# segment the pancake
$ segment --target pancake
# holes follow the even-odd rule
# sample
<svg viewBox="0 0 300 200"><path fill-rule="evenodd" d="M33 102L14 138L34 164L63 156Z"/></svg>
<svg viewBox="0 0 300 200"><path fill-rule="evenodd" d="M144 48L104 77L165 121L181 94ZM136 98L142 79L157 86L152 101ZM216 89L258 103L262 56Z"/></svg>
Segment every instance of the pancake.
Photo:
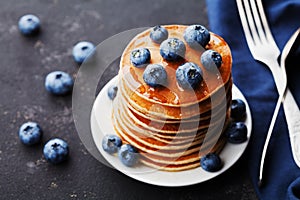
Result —
<svg viewBox="0 0 300 200"><path fill-rule="evenodd" d="M145 122L145 121L139 119L133 115L131 115L129 110L129 112L127 113L121 112L117 113L120 117L120 121L126 121L125 125L133 127L134 129L138 129L148 132L160 132L161 134L176 135L174 136L182 135L185 133L195 132L201 130L206 129L209 127L213 128L216 125L218 125L219 121L223 121L222 119L222 115L212 118L195 122L182 123L181 121L175 124L176 123L169 124L163 123L159 123L152 121Z"/></svg>
<svg viewBox="0 0 300 200"><path fill-rule="evenodd" d="M226 89L231 91L232 85L232 80L230 79L227 84L223 84L223 88L214 93L211 97L206 99L199 103L191 104L187 106L177 107L171 107L164 104L157 104L146 101L142 98L131 91L127 91L125 86L121 83L119 85L120 91L124 97L126 102L128 102L133 109L157 119L170 119L174 120L183 119L194 118L199 118L199 115L211 111L212 104L215 107L220 104L224 103L224 98L226 98ZM228 96L231 98L231 95ZM213 98L213 103L212 101Z"/></svg>
<svg viewBox="0 0 300 200"><path fill-rule="evenodd" d="M199 120L203 120L211 118L212 114L216 115L225 110L223 108L230 106L231 102L231 96L232 82L230 82L230 86L226 87L226 97L221 97L217 100L221 103L214 103L214 107L215 109L213 113L211 112L211 109L203 109L203 104L197 104L193 106L187 107L183 109L181 108L172 108L166 107L159 105L158 107L155 105L150 105L149 108L143 103L144 108L139 104L131 101L129 97L124 97L124 94L121 87L120 92L123 97L120 97L121 101L126 104L126 105L132 112L136 116L138 116L144 120L149 120L157 122L165 123L169 124L174 123L178 123L179 118L181 122L198 122ZM158 109L164 110L157 115L156 113ZM171 112L172 116L167 115ZM200 108L202 112L199 113ZM175 114L177 116L174 118ZM190 117L185 117L187 115ZM226 98L226 102L225 99L223 99ZM159 116L162 115L162 117Z"/></svg>
<svg viewBox="0 0 300 200"><path fill-rule="evenodd" d="M147 30L135 36L125 49L121 57L119 74L118 89L117 95L113 102L113 113L112 118L115 131L122 139L124 143L128 143L132 145L139 151L141 163L160 170L175 171L187 170L200 166L200 158L204 155L211 152L216 153L220 153L225 144L226 140L223 134L230 122L230 108L232 97L232 85L231 68L232 62L230 50L225 41L219 36L210 31L211 39L205 48L214 50L220 53L222 57L222 64L218 71L210 71L205 69L200 62L200 58L203 51L193 49L188 46L183 38L183 33L187 27L183 25L169 25L164 27L169 31L169 38L174 37L183 41L186 48L185 59L174 62L168 62L161 57L159 50L159 44L153 43L149 36L151 29ZM130 54L132 50L141 47L149 49L151 56L150 64L159 64L163 66L166 71L168 79L166 85L159 87L152 87L146 84L143 79L143 73L145 68L137 68L132 65L130 59ZM186 62L194 62L200 67L203 73L203 81L194 89L183 89L178 85L175 74L178 66Z"/></svg>

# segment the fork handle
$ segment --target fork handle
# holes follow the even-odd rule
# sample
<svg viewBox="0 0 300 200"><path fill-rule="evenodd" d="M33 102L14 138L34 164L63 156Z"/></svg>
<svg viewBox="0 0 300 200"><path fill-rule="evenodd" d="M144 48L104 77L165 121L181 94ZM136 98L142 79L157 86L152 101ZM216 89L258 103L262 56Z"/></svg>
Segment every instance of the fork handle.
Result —
<svg viewBox="0 0 300 200"><path fill-rule="evenodd" d="M259 175L259 180L258 185L261 186L263 177L264 163L268 146L273 130L278 114L286 89L287 83L286 74L283 74L277 60L273 59L268 59L265 63L269 68L271 70L276 87L278 91L279 96L276 105L272 118L268 131L265 142L263 148L260 162Z"/></svg>
<svg viewBox="0 0 300 200"><path fill-rule="evenodd" d="M273 68L271 68L271 69L278 92L281 94L281 92L285 90L285 95L283 101L283 106L286 120L288 128L291 146L293 158L298 167L300 167L300 115L300 111L298 105L289 89L289 88L286 87L286 91L283 85L286 81L287 80L282 78L285 76L279 76L283 73L285 73L285 70L281 69L278 64L279 63L273 63Z"/></svg>
<svg viewBox="0 0 300 200"><path fill-rule="evenodd" d="M285 90L285 95L283 101L283 105L286 121L288 128L292 153L295 162L300 169L300 145L299 147L300 141L300 111L296 101L295 100L290 90L286 86L286 91L282 83L286 82L286 79L281 79L285 76L280 76L280 74L285 73L286 73L285 70L281 69L277 63L278 67L274 67L275 63L273 63L274 68L271 69L279 94L284 90Z"/></svg>
<svg viewBox="0 0 300 200"><path fill-rule="evenodd" d="M288 127L292 152L294 160L298 167L300 167L300 111L294 98L289 89L287 88L284 99L283 104L286 120Z"/></svg>

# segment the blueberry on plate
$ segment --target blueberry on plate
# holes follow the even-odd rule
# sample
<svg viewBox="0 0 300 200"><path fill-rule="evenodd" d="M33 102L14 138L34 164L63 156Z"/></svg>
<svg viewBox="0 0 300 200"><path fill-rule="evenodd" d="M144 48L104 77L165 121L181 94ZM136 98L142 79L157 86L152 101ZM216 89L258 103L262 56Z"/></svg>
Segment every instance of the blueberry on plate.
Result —
<svg viewBox="0 0 300 200"><path fill-rule="evenodd" d="M117 153L119 148L121 147L122 143L122 142L121 138L115 135L105 135L102 141L102 146L103 150L110 154Z"/></svg>
<svg viewBox="0 0 300 200"><path fill-rule="evenodd" d="M129 167L131 167L138 163L139 158L139 154L137 150L132 145L128 144L123 144L119 150L118 152L118 156L121 162L125 165Z"/></svg>
<svg viewBox="0 0 300 200"><path fill-rule="evenodd" d="M246 106L243 100L239 99L234 99L232 100L231 109L231 118L235 121L241 121L245 119L246 115Z"/></svg>
<svg viewBox="0 0 300 200"><path fill-rule="evenodd" d="M201 56L201 62L204 67L208 70L212 71L216 70L216 69L221 67L222 63L222 59L221 55L217 52L213 50L206 50Z"/></svg>
<svg viewBox="0 0 300 200"><path fill-rule="evenodd" d="M159 25L158 25L154 27L153 28L150 33L150 37L152 41L158 44L160 44L165 40L168 38L168 33L167 29L166 29L163 27Z"/></svg>
<svg viewBox="0 0 300 200"><path fill-rule="evenodd" d="M176 38L170 38L168 39L163 41L160 46L160 53L163 58L168 61L177 61L183 59L185 56L186 48L184 43L180 40Z"/></svg>
<svg viewBox="0 0 300 200"><path fill-rule="evenodd" d="M27 36L35 34L39 32L40 28L40 21L38 17L34 15L30 14L28 14L21 17L18 22L18 26L19 30L23 35Z"/></svg>
<svg viewBox="0 0 300 200"><path fill-rule="evenodd" d="M19 127L19 132L18 132L20 140L23 144L28 145L28 146L36 144L40 142L42 137L43 132L40 126L35 122L27 122L23 124L22 124L20 128Z"/></svg>
<svg viewBox="0 0 300 200"><path fill-rule="evenodd" d="M197 50L201 50L209 43L210 39L210 34L209 32L204 26L200 25L190 25L192 26L188 26L184 32L184 38L188 45L192 48Z"/></svg>
<svg viewBox="0 0 300 200"><path fill-rule="evenodd" d="M81 41L74 45L72 52L73 57L76 63L81 64L86 60L94 55L96 49L94 44L90 42L86 41Z"/></svg>
<svg viewBox="0 0 300 200"><path fill-rule="evenodd" d="M158 64L149 64L144 71L143 76L143 78L146 84L152 87L163 86L165 86L167 82L167 73L163 66Z"/></svg>
<svg viewBox="0 0 300 200"><path fill-rule="evenodd" d="M68 74L64 72L60 71L55 71L50 73L46 76L45 83L45 87L47 91L55 95L63 95L69 93L72 89L73 85L73 81L72 77Z"/></svg>
<svg viewBox="0 0 300 200"><path fill-rule="evenodd" d="M145 48L137 48L139 49L135 49L131 52L130 57L131 62L134 66L138 68L142 68L146 66L150 63L151 55L149 49Z"/></svg>
<svg viewBox="0 0 300 200"><path fill-rule="evenodd" d="M196 64L191 62L187 62L177 68L176 73L176 78L179 85L181 87L184 89L196 89L202 81L203 79L203 74L201 68Z"/></svg>
<svg viewBox="0 0 300 200"><path fill-rule="evenodd" d="M247 139L247 126L242 122L232 122L226 131L226 135L228 142L236 144L242 143L246 141Z"/></svg>
<svg viewBox="0 0 300 200"><path fill-rule="evenodd" d="M68 158L69 152L69 147L66 141L63 140L59 138L55 138L50 140L44 145L43 152L43 154L46 160L51 163L54 164L58 164L64 161Z"/></svg>
<svg viewBox="0 0 300 200"><path fill-rule="evenodd" d="M201 156L200 163L201 167L205 170L209 172L215 172L221 169L222 167L222 162L220 158L217 154L213 153L209 153L202 157Z"/></svg>
<svg viewBox="0 0 300 200"><path fill-rule="evenodd" d="M114 100L114 99L116 96L118 91L118 87L114 85L113 85L109 87L107 93L108 96L110 100Z"/></svg>

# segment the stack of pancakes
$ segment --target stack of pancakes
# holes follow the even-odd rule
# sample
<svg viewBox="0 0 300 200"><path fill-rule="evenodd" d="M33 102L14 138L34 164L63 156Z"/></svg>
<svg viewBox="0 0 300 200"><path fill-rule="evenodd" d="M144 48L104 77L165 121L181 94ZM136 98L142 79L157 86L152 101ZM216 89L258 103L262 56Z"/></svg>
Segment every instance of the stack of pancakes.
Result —
<svg viewBox="0 0 300 200"><path fill-rule="evenodd" d="M205 48L214 50L220 53L222 57L222 64L218 71L208 71L201 65L200 58L203 51L195 50L188 46L183 38L183 34L187 26L179 25L163 26L169 31L169 38L177 38L181 40L185 43L186 49L185 59L177 62L169 62L163 59L159 52L160 44L153 43L149 36L151 29L147 30L136 36L128 45L122 54L120 65L118 88L118 93L113 103L113 122L115 130L125 143L129 143L139 150L141 157L141 162L147 165L158 169L170 171L176 171L185 170L197 167L200 165L199 159L204 155L210 152L219 153L226 143L223 133L230 119L231 90L232 86L231 71L231 66L232 62L230 50L225 41L218 35L211 33L211 39L209 43ZM130 61L130 54L132 50L140 47L149 48L151 55L151 64L161 64L166 70L168 77L168 81L166 87L151 87L146 84L143 79L143 73L145 68L138 68L133 66ZM194 62L203 70L203 80L200 86L193 90L189 89L183 90L178 84L176 78L176 71L177 67L186 62Z"/></svg>

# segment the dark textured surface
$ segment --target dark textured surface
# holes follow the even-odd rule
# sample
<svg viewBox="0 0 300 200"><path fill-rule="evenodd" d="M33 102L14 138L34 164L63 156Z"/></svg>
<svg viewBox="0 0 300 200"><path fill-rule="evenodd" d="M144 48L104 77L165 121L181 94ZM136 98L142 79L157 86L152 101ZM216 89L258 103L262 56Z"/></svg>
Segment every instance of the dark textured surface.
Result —
<svg viewBox="0 0 300 200"><path fill-rule="evenodd" d="M158 24L185 24L200 23L207 26L207 20L204 1L192 0L185 1L177 0L160 1L116 0L52 0L46 0L42 1L34 0L23 1L11 0L0 2L0 40L1 44L0 59L1 74L0 119L1 130L0 137L0 199L213 199L248 200L256 198L247 174L246 157L242 157L233 167L223 174L207 182L188 187L174 188L159 187L141 183L125 176L118 172L103 165L91 156L82 144L76 132L72 117L71 96L61 97L53 97L44 90L44 77L53 70L63 70L70 73L75 77L78 67L74 62L71 56L71 48L78 40L88 40L97 44L115 34L132 28L150 26ZM60 137L68 141L70 148L70 159L66 163L56 166L46 163L42 155L42 147L45 142L52 137ZM41 145L30 147L25 146L20 143L17 134L19 126L28 120L36 121L40 124L44 131L43 141ZM42 24L42 32L37 37L27 38L20 35L16 25L19 17L27 13L33 13L40 17ZM116 63L108 73L111 78L117 73ZM101 86L108 80L102 80Z"/></svg>

